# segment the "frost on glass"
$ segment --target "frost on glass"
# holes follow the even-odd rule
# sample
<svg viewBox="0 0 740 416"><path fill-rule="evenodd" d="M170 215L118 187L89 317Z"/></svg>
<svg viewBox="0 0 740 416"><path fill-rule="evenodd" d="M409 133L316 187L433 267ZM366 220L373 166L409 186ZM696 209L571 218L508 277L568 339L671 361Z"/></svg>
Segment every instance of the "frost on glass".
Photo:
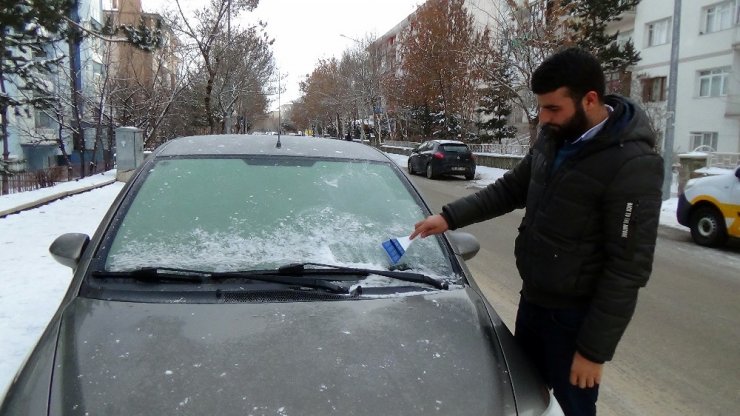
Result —
<svg viewBox="0 0 740 416"><path fill-rule="evenodd" d="M269 269L296 262L313 262L387 270L391 264L380 243L386 239L410 234L414 224L425 216L421 208L390 166L383 164L323 160L225 159L176 159L159 162L143 183L116 234L107 258L106 269L114 271L130 270L142 267L171 267L215 271ZM452 272L436 237L413 241L401 263L410 268L437 276L451 277Z"/></svg>

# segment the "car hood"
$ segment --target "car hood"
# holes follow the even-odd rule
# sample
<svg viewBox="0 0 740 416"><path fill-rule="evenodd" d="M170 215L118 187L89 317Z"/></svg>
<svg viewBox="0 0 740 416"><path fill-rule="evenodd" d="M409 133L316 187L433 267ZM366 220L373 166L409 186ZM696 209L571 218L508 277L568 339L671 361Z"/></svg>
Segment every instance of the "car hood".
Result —
<svg viewBox="0 0 740 416"><path fill-rule="evenodd" d="M479 296L468 288L429 294L349 301L227 304L164 304L120 302L78 298L65 311L61 325L50 399L50 414L65 415L105 414L148 415L158 414L281 415L348 415L411 414L502 415L515 414L509 376L491 321Z"/></svg>

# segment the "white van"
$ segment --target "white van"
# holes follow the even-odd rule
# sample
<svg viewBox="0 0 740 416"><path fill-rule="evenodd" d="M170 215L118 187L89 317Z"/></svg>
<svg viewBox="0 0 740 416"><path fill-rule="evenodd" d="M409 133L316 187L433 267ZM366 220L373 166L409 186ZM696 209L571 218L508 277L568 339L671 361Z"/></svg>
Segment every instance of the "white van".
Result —
<svg viewBox="0 0 740 416"><path fill-rule="evenodd" d="M740 238L740 165L731 173L688 180L683 192L679 197L677 212L677 218L679 223L690 228L692 237L697 244L714 247L725 244L729 236Z"/></svg>

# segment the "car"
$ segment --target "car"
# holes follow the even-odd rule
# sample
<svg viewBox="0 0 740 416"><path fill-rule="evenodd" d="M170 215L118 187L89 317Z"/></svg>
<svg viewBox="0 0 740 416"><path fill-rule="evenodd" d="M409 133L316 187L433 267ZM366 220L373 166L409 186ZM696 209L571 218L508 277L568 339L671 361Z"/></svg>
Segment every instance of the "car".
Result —
<svg viewBox="0 0 740 416"><path fill-rule="evenodd" d="M435 140L427 140L413 149L408 159L408 174L424 173L428 179L432 179L446 174L459 175L463 175L466 180L472 180L475 176L476 167L475 158L472 152L466 144L460 141L448 140Z"/></svg>
<svg viewBox="0 0 740 416"><path fill-rule="evenodd" d="M61 305L11 385L0 408L0 415L123 414L151 415L182 414L418 415L431 413L463 415L563 415L555 399L519 349L513 337L473 279L465 264L480 248L472 234L452 232L411 242L397 262L385 251L383 243L409 234L415 223L432 212L403 171L383 152L361 143L317 138L223 135L178 138L162 145L133 173L92 237L77 233L60 235L49 248L55 259L73 270L73 279Z"/></svg>
<svg viewBox="0 0 740 416"><path fill-rule="evenodd" d="M692 179L687 182L683 191L679 196L677 210L677 219L679 223L690 228L692 239L699 245L711 247L716 247L724 245L729 237L740 238L740 165L732 172L699 178Z"/></svg>

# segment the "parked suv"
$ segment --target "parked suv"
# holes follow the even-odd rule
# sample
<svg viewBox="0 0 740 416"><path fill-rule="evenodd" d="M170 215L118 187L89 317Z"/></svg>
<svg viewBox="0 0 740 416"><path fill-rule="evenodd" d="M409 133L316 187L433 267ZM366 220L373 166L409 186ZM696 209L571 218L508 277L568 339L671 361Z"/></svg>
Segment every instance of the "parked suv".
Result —
<svg viewBox="0 0 740 416"><path fill-rule="evenodd" d="M740 165L731 173L689 180L686 185L684 191L679 197L677 212L677 218L679 223L690 228L692 237L697 244L714 247L723 245L729 237L740 237Z"/></svg>
<svg viewBox="0 0 740 416"><path fill-rule="evenodd" d="M423 143L414 149L408 159L408 171L410 174L421 173L425 173L427 178L431 179L445 174L462 175L468 180L472 180L475 175L476 166L474 156L468 146L464 143L459 141L443 140L431 140Z"/></svg>

